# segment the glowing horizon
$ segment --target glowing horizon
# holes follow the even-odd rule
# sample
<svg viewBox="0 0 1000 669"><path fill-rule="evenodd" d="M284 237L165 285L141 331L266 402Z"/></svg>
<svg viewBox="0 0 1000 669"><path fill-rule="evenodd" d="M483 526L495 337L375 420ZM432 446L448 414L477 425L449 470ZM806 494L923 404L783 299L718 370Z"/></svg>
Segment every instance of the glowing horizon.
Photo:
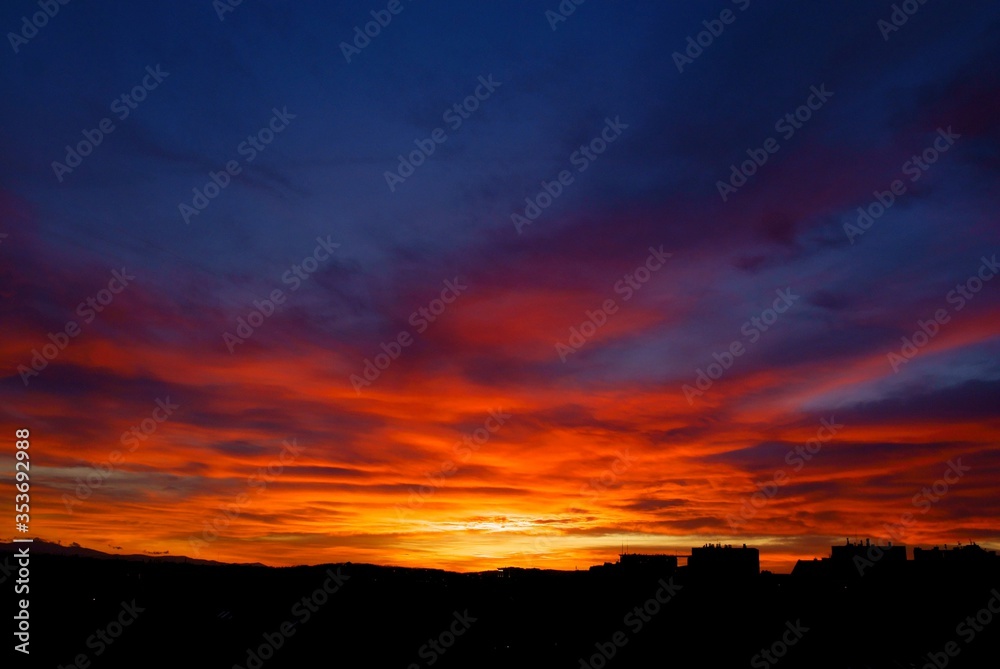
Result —
<svg viewBox="0 0 1000 669"><path fill-rule="evenodd" d="M210 7L126 6L66 10L0 65L15 95L0 110L7 129L0 194L0 282L3 442L0 466L12 472L14 429L32 431L31 535L102 550L281 565L346 561L470 570L512 566L586 567L614 560L621 542L656 553L720 542L756 546L765 569L787 573L797 559L822 557L845 535L923 546L975 542L1000 547L1000 235L997 176L1000 63L990 21L1000 10L986 3L965 4L938 23L926 12L883 40L879 6L750 7L694 61L679 67L673 55L705 18L697 6L651 6L632 11L590 2L553 27L530 2L495 8L411 3L370 45L347 58L338 45L366 13L337 3L277 8L241 5L219 22ZM135 109L111 103L138 89Z"/></svg>

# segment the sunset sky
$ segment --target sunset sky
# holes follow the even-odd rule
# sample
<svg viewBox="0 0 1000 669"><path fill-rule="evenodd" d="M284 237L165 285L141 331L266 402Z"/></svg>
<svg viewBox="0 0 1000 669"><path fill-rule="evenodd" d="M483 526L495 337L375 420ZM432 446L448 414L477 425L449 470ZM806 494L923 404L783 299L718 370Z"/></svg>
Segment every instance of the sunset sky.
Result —
<svg viewBox="0 0 1000 669"><path fill-rule="evenodd" d="M4 479L12 476L15 428L31 429L32 536L116 553L159 553L274 565L350 561L475 571L510 565L573 569L614 560L623 542L636 551L681 553L710 541L760 547L763 567L783 572L854 535L922 546L972 540L1000 549L1000 224L1000 7L994 2L926 3L896 27L890 2L583 3L562 17L558 2L244 2L233 8L202 0L182 3L68 3L28 38L7 39L0 60L0 300ZM0 8L0 28L19 35L38 4L18 0Z"/></svg>

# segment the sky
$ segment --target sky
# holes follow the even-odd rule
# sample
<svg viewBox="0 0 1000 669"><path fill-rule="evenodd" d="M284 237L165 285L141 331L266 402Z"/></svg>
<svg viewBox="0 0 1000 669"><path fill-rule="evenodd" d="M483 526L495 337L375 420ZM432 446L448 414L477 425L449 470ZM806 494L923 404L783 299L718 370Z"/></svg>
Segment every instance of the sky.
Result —
<svg viewBox="0 0 1000 669"><path fill-rule="evenodd" d="M993 2L929 3L837 2L562 3L298 2L67 3L49 18L34 2L4 3L0 111L0 413L6 432L0 463L13 476L16 429L30 430L30 535L110 552L164 554L276 565L348 561L472 571L514 566L574 569L614 560L624 542L631 551L682 553L708 542L756 545L764 568L785 571L851 536L920 547L971 541L1000 549L1000 247L1000 6Z"/></svg>

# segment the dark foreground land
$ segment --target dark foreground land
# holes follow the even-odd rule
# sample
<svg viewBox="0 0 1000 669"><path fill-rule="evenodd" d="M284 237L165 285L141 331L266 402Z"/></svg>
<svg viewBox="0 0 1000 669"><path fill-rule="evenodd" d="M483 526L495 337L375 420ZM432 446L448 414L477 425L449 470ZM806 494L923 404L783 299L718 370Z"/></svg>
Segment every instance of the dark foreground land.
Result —
<svg viewBox="0 0 1000 669"><path fill-rule="evenodd" d="M559 572L511 569L473 575L353 564L277 568L32 553L29 595L13 595L16 573L0 575L6 610L16 613L16 600L30 598L30 658L14 651L16 624L8 614L4 667L185 667L196 668L319 667L478 668L501 667L772 667L995 667L1000 656L1000 571L994 563L961 566L908 563L869 571L862 577L847 570L807 576L694 577L686 570L608 568L589 572ZM0 564L10 565L12 549L0 546Z"/></svg>

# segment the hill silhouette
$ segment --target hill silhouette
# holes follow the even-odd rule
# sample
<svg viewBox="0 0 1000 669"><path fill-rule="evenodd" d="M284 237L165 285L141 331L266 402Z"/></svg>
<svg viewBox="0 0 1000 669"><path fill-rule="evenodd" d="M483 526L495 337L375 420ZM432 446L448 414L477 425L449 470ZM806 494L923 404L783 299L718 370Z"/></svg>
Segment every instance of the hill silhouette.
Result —
<svg viewBox="0 0 1000 669"><path fill-rule="evenodd" d="M281 568L190 560L181 556L111 555L81 547L36 542L31 549L30 605L33 661L54 667L173 666L182 661L196 666L238 668L326 666L349 667L645 667L684 664L700 656L709 666L800 667L934 667L935 658L948 666L989 667L1000 645L1000 573L994 554L983 559L876 560L862 570L849 565L859 553L868 561L870 546L855 545L845 564L842 550L791 575L747 570L756 550L707 545L691 554L704 556L701 565L679 566L673 557L624 555L616 562L572 572L511 568L472 573L345 563ZM10 587L13 553L20 544L0 544L0 587Z"/></svg>

